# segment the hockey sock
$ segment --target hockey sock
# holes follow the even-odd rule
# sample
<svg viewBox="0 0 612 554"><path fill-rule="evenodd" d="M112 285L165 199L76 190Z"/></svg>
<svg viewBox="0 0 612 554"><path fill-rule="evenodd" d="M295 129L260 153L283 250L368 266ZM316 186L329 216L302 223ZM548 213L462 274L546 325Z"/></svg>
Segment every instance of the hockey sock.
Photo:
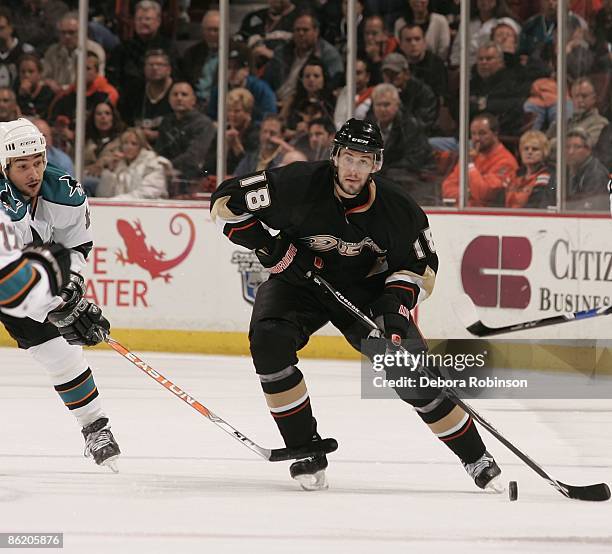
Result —
<svg viewBox="0 0 612 554"><path fill-rule="evenodd" d="M292 447L301 446L311 441L313 433L313 420L309 396L302 372L295 366L291 365L277 372L259 376L269 409L287 446Z"/></svg>
<svg viewBox="0 0 612 554"><path fill-rule="evenodd" d="M88 367L86 370L75 378L68 382L56 385L54 387L67 408L73 412L76 418L83 427L96 420L104 415L101 409L98 390L91 371Z"/></svg>
<svg viewBox="0 0 612 554"><path fill-rule="evenodd" d="M485 446L471 416L458 406L454 404L447 398L440 397L423 406L415 407L420 416L438 438L445 444L460 458L463 463L472 463L480 458L486 450Z"/></svg>

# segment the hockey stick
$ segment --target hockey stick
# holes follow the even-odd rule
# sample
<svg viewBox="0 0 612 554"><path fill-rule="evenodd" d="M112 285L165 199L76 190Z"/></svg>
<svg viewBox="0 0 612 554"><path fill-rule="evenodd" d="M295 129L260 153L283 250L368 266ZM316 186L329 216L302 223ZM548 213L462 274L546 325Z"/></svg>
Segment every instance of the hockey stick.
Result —
<svg viewBox="0 0 612 554"><path fill-rule="evenodd" d="M555 479L546 472L541 466L520 450L500 433L496 428L460 398L455 390L451 388L445 388L444 393L490 433L534 471L562 494L569 498L588 501L601 501L610 500L611 494L608 485L604 483L582 486L569 485ZM309 271L308 276L312 282L332 295L344 309L351 313L367 327L382 334L382 330L374 322L323 278ZM417 370L431 377L436 377L428 367L420 366Z"/></svg>
<svg viewBox="0 0 612 554"><path fill-rule="evenodd" d="M323 453L327 454L336 450L338 446L337 441L332 438L324 439L316 443L316 447L308 446L297 448L291 448L269 449L261 447L220 417L214 413L166 378L111 337L107 335L105 339L108 345L150 377L198 412L248 448L266 460L273 462L299 459Z"/></svg>
<svg viewBox="0 0 612 554"><path fill-rule="evenodd" d="M537 328L590 318L612 314L612 306L605 306L588 310L580 311L562 315L548 317L516 324L497 327L491 327L484 324L479 318L475 305L469 296L465 294L452 304L461 321L470 333L479 337L485 337L505 333Z"/></svg>

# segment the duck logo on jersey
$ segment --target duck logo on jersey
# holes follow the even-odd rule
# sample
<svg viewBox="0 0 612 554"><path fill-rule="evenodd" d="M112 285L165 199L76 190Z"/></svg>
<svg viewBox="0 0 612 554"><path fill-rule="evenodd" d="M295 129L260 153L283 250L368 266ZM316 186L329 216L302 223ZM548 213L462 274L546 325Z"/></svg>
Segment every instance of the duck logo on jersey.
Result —
<svg viewBox="0 0 612 554"><path fill-rule="evenodd" d="M360 255L364 248L368 248L378 255L384 255L386 251L378 246L369 236L356 243L348 242L330 235L314 235L316 236L305 237L300 239L306 246L312 250L320 252L326 252L336 249L340 255L350 257L356 256Z"/></svg>
<svg viewBox="0 0 612 554"><path fill-rule="evenodd" d="M242 293L244 300L251 305L254 303L258 288L268 279L269 273L261 264L253 251L234 251L230 263L238 265L238 270L241 275Z"/></svg>
<svg viewBox="0 0 612 554"><path fill-rule="evenodd" d="M6 182L3 189L0 192L0 202L4 208L7 212L11 212L17 214L23 206L23 202L16 198L15 197L12 190Z"/></svg>
<svg viewBox="0 0 612 554"><path fill-rule="evenodd" d="M69 175L65 175L61 177L60 176L59 181L65 182L69 188L69 197L73 197L76 192L80 196L84 196L85 193L80 182L75 179Z"/></svg>

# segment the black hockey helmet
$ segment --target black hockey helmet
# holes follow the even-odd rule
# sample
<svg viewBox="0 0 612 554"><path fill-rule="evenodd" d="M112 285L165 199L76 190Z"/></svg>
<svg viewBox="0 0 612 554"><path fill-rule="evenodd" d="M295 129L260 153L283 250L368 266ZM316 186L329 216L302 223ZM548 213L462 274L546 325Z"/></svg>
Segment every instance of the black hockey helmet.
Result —
<svg viewBox="0 0 612 554"><path fill-rule="evenodd" d="M367 153L374 153L374 157L375 167L373 171L378 171L382 167L384 144L381 132L377 124L372 122L351 118L336 132L331 153L331 158L333 162L342 147L357 151Z"/></svg>

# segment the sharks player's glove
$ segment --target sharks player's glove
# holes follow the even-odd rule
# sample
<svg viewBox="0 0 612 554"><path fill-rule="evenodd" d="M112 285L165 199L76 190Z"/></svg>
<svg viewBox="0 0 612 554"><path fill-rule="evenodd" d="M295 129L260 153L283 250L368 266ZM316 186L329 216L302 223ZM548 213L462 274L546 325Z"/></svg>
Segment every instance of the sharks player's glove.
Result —
<svg viewBox="0 0 612 554"><path fill-rule="evenodd" d="M303 285L307 283L306 274L311 271L320 271L323 267L323 260L317 256L308 248L294 245L291 240L285 237L281 233L271 240L269 245L264 248L254 250L261 264L270 271L271 274L282 276L287 282L297 285Z"/></svg>
<svg viewBox="0 0 612 554"><path fill-rule="evenodd" d="M65 303L48 314L48 320L56 326L64 339L72 345L93 346L103 341L110 331L110 323L102 314L101 309L95 304L83 298L85 290L83 276L71 272L69 283L61 291L60 296L64 299Z"/></svg>

